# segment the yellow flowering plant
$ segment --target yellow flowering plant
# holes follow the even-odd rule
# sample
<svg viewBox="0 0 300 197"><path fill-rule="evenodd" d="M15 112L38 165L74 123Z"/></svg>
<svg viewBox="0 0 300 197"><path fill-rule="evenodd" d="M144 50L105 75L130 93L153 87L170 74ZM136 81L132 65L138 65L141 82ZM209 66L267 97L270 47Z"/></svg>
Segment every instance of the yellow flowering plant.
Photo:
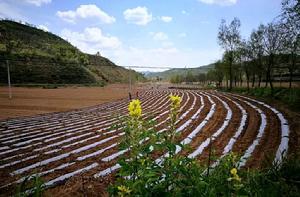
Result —
<svg viewBox="0 0 300 197"><path fill-rule="evenodd" d="M240 178L237 166L238 166L239 159L237 155L233 153L231 153L225 157L227 158L223 160L225 161L222 163L225 168L224 170L226 170L228 174L229 171L229 178L227 175L228 188L231 193L235 193L236 194L240 192L243 187L242 178Z"/></svg>
<svg viewBox="0 0 300 197"><path fill-rule="evenodd" d="M179 111L181 100L182 100L180 96L171 94L169 97L171 102L170 109L170 114L169 112L170 119L169 128L170 126L169 132L170 130L168 138L172 141L170 142L174 142L176 131L176 126L175 124L178 117Z"/></svg>
<svg viewBox="0 0 300 197"><path fill-rule="evenodd" d="M237 169L236 168L232 168L230 171L231 174L233 175L237 175Z"/></svg>
<svg viewBox="0 0 300 197"><path fill-rule="evenodd" d="M232 168L230 171L231 176L232 175L229 179L228 177L228 181L233 181L234 180L238 182L241 182L241 179L237 173L237 169L236 168Z"/></svg>
<svg viewBox="0 0 300 197"><path fill-rule="evenodd" d="M170 101L169 116L169 123L165 132L156 132L153 125L149 124L148 121L142 119L142 110L140 101L134 100L129 103L128 109L129 115L124 129L125 135L120 146L121 149L128 149L130 150L127 156L120 159L118 162L121 166L118 176L117 182L114 187L110 191L112 195L125 195L125 190L123 186L127 187L131 192L127 195L136 196L152 196L163 195L167 196L173 193L185 193L185 187L178 188L177 185L184 185L189 188L195 185L201 175L201 171L198 164L194 159L190 159L176 154L176 147L178 146L183 147L179 140L176 139L176 123L178 116L182 99L180 96L171 94L169 97ZM168 157L164 158L161 163L156 162L151 153L168 153Z"/></svg>
<svg viewBox="0 0 300 197"><path fill-rule="evenodd" d="M126 154L119 159L118 163L121 167L117 174L117 181L110 187L109 191L111 196L169 196L210 196L212 191L223 196L229 196L239 194L243 186L242 181L236 168L237 158L233 153L223 158L219 166L212 171L207 177L204 173L204 169L197 160L182 156L176 152L178 145L184 151L186 147L182 145L176 135L177 122L182 99L179 95L169 95L170 103L167 129L163 132L157 132L152 120L143 120L141 102L138 100L132 100L128 106L128 116L122 121L126 123L121 127L125 134L119 146L120 150L126 150ZM157 162L156 157L161 157L161 161Z"/></svg>
<svg viewBox="0 0 300 197"><path fill-rule="evenodd" d="M133 196L137 194L136 186L134 188L134 182L142 180L146 182L151 176L154 176L152 170L154 164L150 156L151 150L151 146L157 141L154 128L154 122L150 120L143 120L142 115L142 108L140 100L136 99L131 101L128 105L128 116L123 119L121 125L122 130L125 134L119 146L119 149L128 151L128 153L123 156L119 159L118 164L122 167L118 173L119 177L116 182L115 186L110 188L110 195L125 196L129 195Z"/></svg>
<svg viewBox="0 0 300 197"><path fill-rule="evenodd" d="M178 109L180 106L181 101L181 97L177 96L178 95L172 95L171 93L170 97L171 103L171 108L176 109Z"/></svg>
<svg viewBox="0 0 300 197"><path fill-rule="evenodd" d="M129 115L132 117L136 118L140 118L142 114L142 110L140 101L137 99L133 100L132 100L129 105L128 107Z"/></svg>
<svg viewBox="0 0 300 197"><path fill-rule="evenodd" d="M121 197L123 197L128 196L131 192L131 190L127 187L123 185L117 187L118 191L118 195Z"/></svg>

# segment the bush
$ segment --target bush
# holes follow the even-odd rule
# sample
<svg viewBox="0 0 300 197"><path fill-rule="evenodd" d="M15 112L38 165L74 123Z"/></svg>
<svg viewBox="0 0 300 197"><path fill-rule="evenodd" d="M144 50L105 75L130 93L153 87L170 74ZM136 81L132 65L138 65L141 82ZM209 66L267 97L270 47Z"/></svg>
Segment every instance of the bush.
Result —
<svg viewBox="0 0 300 197"><path fill-rule="evenodd" d="M260 98L272 100L275 99L285 104L290 107L291 110L296 111L300 111L300 89L298 88L290 88L292 89L284 88L279 88L275 87L274 89L273 96L271 93L271 89L262 87L260 88L259 89L258 87L247 90L247 88L233 88L232 91L238 93L246 95L254 96ZM220 89L223 91L228 91L225 89Z"/></svg>
<svg viewBox="0 0 300 197"><path fill-rule="evenodd" d="M31 176L29 176L17 187L16 194L13 196L20 197L29 197L27 196L41 197L44 191L43 185L44 183L42 179L37 175L33 177L33 179L33 183L29 182L29 179L32 178ZM31 186L32 188L33 189L28 189L28 186Z"/></svg>

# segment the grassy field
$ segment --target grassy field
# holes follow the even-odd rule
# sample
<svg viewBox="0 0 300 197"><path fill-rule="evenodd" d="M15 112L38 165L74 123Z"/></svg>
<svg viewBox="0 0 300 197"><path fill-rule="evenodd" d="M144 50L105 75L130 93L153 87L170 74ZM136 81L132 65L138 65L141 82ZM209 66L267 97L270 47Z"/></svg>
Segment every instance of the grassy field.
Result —
<svg viewBox="0 0 300 197"><path fill-rule="evenodd" d="M66 111L70 110L104 103L109 102L126 97L128 97L128 84L116 84L103 87L63 87L55 89L32 88L16 87L12 87L13 98L8 100L8 91L7 87L0 87L0 119L4 119L22 116L30 116L38 114L61 111ZM142 89L137 86L133 88L134 93L138 89Z"/></svg>

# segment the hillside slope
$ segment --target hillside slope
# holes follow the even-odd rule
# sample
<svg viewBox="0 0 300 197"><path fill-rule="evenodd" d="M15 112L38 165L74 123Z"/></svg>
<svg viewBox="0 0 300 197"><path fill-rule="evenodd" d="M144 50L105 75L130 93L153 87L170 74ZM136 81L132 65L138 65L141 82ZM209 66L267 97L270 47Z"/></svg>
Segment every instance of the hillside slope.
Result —
<svg viewBox="0 0 300 197"><path fill-rule="evenodd" d="M7 83L7 59L9 61L12 83L29 83L84 84L106 83L123 82L128 81L129 71L122 67L116 65L108 59L100 56L85 54L65 40L54 34L36 28L27 24L23 24L7 20L0 20L0 83ZM144 79L144 77L139 73L131 71L132 79Z"/></svg>

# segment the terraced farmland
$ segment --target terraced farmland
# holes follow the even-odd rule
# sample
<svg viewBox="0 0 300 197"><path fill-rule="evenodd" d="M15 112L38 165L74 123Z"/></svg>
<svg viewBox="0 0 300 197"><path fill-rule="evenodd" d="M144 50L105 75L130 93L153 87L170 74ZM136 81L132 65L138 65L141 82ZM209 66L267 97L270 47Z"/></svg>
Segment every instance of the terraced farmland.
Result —
<svg viewBox="0 0 300 197"><path fill-rule="evenodd" d="M11 193L17 184L23 182L26 177L30 179L37 174L44 180L46 187L53 187L61 184L75 176L82 175L99 179L104 178L109 181L113 179L113 174L119 167L117 161L120 156L126 154L127 150L119 151L118 144L124 133L121 129L115 129L110 127L118 122L118 116L123 116L127 114L128 98L119 101L67 112L54 113L26 118L18 118L0 122L0 174L1 178L0 193L6 195ZM287 152L289 141L289 125L282 113L264 103L238 95L221 93L213 91L179 90L171 90L166 89L146 91L140 94L143 111L143 118L147 119L151 118L155 120L157 133L166 131L169 115L169 104L168 94L173 93L182 97L179 119L176 124L180 142L191 147L191 151L182 150L178 146L176 152L191 158L196 158L200 161L205 161L208 156L208 147L211 143L215 151L216 156L221 157L232 151L239 153L242 157L239 167L260 167L266 157L270 157L279 162ZM155 156L157 163L161 162L168 153L163 153ZM216 161L213 165L219 165Z"/></svg>

